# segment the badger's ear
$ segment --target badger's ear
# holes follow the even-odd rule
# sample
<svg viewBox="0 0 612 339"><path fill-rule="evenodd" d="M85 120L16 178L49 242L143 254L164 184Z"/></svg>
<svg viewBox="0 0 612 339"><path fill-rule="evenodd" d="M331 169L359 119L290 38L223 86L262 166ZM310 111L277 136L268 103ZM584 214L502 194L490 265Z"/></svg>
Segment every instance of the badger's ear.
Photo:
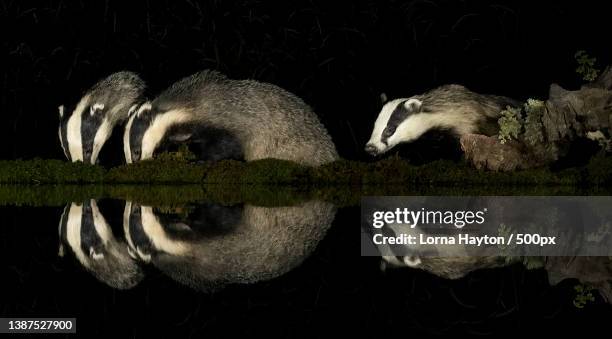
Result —
<svg viewBox="0 0 612 339"><path fill-rule="evenodd" d="M381 104L383 105L388 101L388 97L387 97L386 93L381 93L380 96Z"/></svg>
<svg viewBox="0 0 612 339"><path fill-rule="evenodd" d="M60 105L59 107L58 105L58 110L60 118L63 118L64 114L64 105Z"/></svg>
<svg viewBox="0 0 612 339"><path fill-rule="evenodd" d="M101 103L96 103L90 107L90 115L92 116L98 111L100 111L104 109L105 105Z"/></svg>
<svg viewBox="0 0 612 339"><path fill-rule="evenodd" d="M136 113L139 107L139 105L137 104L135 104L131 106L128 111L128 117L132 117L131 116Z"/></svg>
<svg viewBox="0 0 612 339"><path fill-rule="evenodd" d="M410 99L406 101L405 100L404 107L411 113L417 113L421 111L422 103L423 102L417 99Z"/></svg>
<svg viewBox="0 0 612 339"><path fill-rule="evenodd" d="M150 102L146 102L139 107L137 111L137 117L140 118L145 111L150 111L152 108L152 106Z"/></svg>

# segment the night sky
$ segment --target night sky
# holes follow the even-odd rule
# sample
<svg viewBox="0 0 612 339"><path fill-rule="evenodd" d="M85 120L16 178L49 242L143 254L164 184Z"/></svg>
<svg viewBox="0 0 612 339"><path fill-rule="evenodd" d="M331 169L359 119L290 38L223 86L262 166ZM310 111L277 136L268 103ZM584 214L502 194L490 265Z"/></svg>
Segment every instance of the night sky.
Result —
<svg viewBox="0 0 612 339"><path fill-rule="evenodd" d="M148 82L152 96L182 77L206 68L216 69L235 79L250 78L276 84L298 95L311 105L331 134L342 158L369 160L362 150L381 105L379 95L384 92L391 98L411 96L446 83L460 83L477 92L505 95L523 100L529 97L546 98L549 85L554 82L574 89L582 83L575 71L574 52L584 50L597 58L599 69L611 60L609 12L604 9L604 2L512 1L505 3L497 1L336 1L103 1L0 1L0 105L3 121L0 126L3 144L0 158L63 158L57 135L57 105L76 102L87 88L106 75L123 69L138 72Z"/></svg>

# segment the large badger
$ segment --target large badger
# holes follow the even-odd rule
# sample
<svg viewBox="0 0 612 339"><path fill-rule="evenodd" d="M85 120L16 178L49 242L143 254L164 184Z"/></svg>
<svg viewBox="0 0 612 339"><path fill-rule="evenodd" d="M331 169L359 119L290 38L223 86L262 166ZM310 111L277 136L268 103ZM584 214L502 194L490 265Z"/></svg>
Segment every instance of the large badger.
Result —
<svg viewBox="0 0 612 339"><path fill-rule="evenodd" d="M112 230L99 210L95 199L81 203L72 203L66 206L60 220L59 226L60 246L60 256L64 255L64 244L69 247L83 267L90 272L99 280L115 288L126 289L136 286L144 275L138 263L129 256L125 242L114 237Z"/></svg>
<svg viewBox="0 0 612 339"><path fill-rule="evenodd" d="M59 128L59 137L65 156L72 161L81 161L87 163L96 163L100 150L110 136L115 126L127 120L129 111L135 104L144 102L143 96L146 86L144 81L135 73L124 71L112 74L98 82L86 92L74 108L59 106L60 123Z"/></svg>
<svg viewBox="0 0 612 339"><path fill-rule="evenodd" d="M383 154L399 144L416 140L429 130L438 129L447 130L459 137L465 134L476 133L491 136L498 132L498 120L501 111L508 106L519 107L520 103L512 99L500 96L477 94L460 85L445 85L422 94L408 98L395 99L385 104L378 116L370 139L366 144L365 151L372 155Z"/></svg>
<svg viewBox="0 0 612 339"><path fill-rule="evenodd" d="M276 207L243 206L216 208L212 206L204 206L207 211L198 213L196 217L181 221L165 219L149 206L141 206L135 203L126 203L124 218L124 231L130 247L130 253L143 262L152 264L173 279L198 290L211 291L229 284L240 283L251 283L274 278L289 271L301 263L316 247L330 226L335 214L335 207L327 202L311 201L294 206Z"/></svg>
<svg viewBox="0 0 612 339"><path fill-rule="evenodd" d="M185 142L203 145L202 158L213 160L225 158L240 158L248 161L266 158L273 158L290 160L309 165L317 165L333 161L339 157L331 138L309 106L296 96L274 85L250 80L233 80L215 71L205 70L182 79L163 92L154 100L141 105L139 109L131 115L125 129L124 140L125 157L128 163L150 158L159 150L161 146L170 142Z"/></svg>

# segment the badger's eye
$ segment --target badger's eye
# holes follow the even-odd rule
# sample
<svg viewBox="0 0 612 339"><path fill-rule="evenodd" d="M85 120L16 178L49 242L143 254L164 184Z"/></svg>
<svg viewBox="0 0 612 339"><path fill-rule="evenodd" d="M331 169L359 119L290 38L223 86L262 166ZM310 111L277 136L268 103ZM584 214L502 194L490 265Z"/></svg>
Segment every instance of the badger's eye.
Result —
<svg viewBox="0 0 612 339"><path fill-rule="evenodd" d="M382 136L386 138L390 137L393 133L393 131L389 129L385 129L382 134Z"/></svg>

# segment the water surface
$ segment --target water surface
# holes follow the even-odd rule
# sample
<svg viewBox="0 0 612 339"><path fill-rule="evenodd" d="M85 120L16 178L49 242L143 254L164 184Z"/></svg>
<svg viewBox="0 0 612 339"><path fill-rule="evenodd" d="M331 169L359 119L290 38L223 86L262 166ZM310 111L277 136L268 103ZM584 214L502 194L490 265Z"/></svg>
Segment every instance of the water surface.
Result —
<svg viewBox="0 0 612 339"><path fill-rule="evenodd" d="M156 194L186 197L185 188L146 191L126 194L146 198L127 200L104 197L111 194L73 191L70 196L79 200L65 201L66 195L50 195L47 188L38 191L31 187L23 190L29 197L21 196L23 206L7 205L0 207L3 287L0 297L3 316L55 316L78 317L78 333L85 336L119 334L132 337L194 335L247 335L320 336L331 327L362 333L397 332L386 324L403 324L402 330L423 334L456 333L505 333L530 327L548 327L551 332L562 331L574 326L598 326L612 315L612 308L597 293L595 301L580 309L574 306L576 274L602 273L585 262L558 263L545 269L528 270L519 264L489 269L463 263L471 273L459 280L447 280L425 270L385 268L380 259L359 257L360 235L359 206L341 198L343 193L326 194L327 199L310 199L304 192L260 201L252 195L247 202L232 197L219 202L205 195L195 199L158 199L161 203L152 203ZM582 272L562 271L559 267L582 268ZM19 188L10 188L16 198ZM555 192L566 193L567 189L557 188Z"/></svg>

